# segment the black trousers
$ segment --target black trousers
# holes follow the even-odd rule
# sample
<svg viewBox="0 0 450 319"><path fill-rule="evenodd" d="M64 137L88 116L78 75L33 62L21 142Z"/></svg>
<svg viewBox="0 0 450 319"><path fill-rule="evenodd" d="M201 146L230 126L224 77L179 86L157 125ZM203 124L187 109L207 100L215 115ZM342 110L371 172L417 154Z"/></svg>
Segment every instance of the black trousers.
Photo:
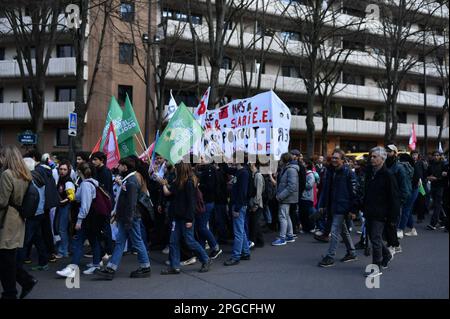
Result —
<svg viewBox="0 0 450 319"><path fill-rule="evenodd" d="M425 219L425 215L427 210L426 205L426 197L420 194L419 194L414 205L413 212L414 213L417 215L417 219L419 220L423 220Z"/></svg>
<svg viewBox="0 0 450 319"><path fill-rule="evenodd" d="M383 258L387 258L390 254L389 250L388 250L383 241L383 231L387 224L384 222L372 220L366 220L367 230L370 240L372 244L372 263L379 266L381 265Z"/></svg>
<svg viewBox="0 0 450 319"><path fill-rule="evenodd" d="M399 247L400 245L397 235L397 227L396 225L397 223L394 224L390 222L386 222L385 229L384 227L384 232L388 248L389 247Z"/></svg>
<svg viewBox="0 0 450 319"><path fill-rule="evenodd" d="M291 220L294 233L298 233L300 224L298 213L298 204L290 204L289 213Z"/></svg>
<svg viewBox="0 0 450 319"><path fill-rule="evenodd" d="M23 287L31 286L33 277L26 272L21 265L16 262L17 255L17 249L0 249L0 279L3 289L2 295L2 299L17 299L17 295L16 282Z"/></svg>
<svg viewBox="0 0 450 319"><path fill-rule="evenodd" d="M250 241L254 242L256 246L263 246L264 244L264 238L263 234L261 230L260 223L261 217L262 219L263 210L262 208L258 208L255 212L249 210L248 212L249 218L249 237Z"/></svg>

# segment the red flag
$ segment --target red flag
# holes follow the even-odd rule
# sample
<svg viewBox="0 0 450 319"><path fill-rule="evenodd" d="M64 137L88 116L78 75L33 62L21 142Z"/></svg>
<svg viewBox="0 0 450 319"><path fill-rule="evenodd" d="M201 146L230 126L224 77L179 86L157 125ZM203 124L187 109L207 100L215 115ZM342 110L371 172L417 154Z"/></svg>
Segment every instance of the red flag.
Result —
<svg viewBox="0 0 450 319"><path fill-rule="evenodd" d="M415 125L416 124L412 123L412 127L411 134L409 141L409 147L411 150L415 150L416 148L417 138L416 136Z"/></svg>
<svg viewBox="0 0 450 319"><path fill-rule="evenodd" d="M93 149L91 153L91 155L94 153L99 151L100 149L101 142L102 138L102 136L100 136L100 137Z"/></svg>
<svg viewBox="0 0 450 319"><path fill-rule="evenodd" d="M206 113L209 99L210 87L208 87L208 88L203 95L199 104L195 110L194 113L194 117L203 127L204 117Z"/></svg>
<svg viewBox="0 0 450 319"><path fill-rule="evenodd" d="M111 169L117 166L120 159L120 154L117 140L114 128L113 122L111 120L110 124L106 137L105 142L103 148L103 152L106 154L107 160L106 166L110 169Z"/></svg>

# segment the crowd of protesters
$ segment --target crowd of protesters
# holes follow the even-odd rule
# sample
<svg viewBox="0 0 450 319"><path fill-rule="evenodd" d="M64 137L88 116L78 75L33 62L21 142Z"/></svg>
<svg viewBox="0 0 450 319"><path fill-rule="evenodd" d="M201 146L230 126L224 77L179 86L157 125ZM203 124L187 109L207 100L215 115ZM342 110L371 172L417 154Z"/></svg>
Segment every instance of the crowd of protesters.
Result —
<svg viewBox="0 0 450 319"><path fill-rule="evenodd" d="M0 276L4 298L17 298L16 281L21 287L20 299L29 294L37 282L23 265L33 263L32 257L37 256L37 263L31 271L47 271L51 262L64 263L57 272L57 276L73 278L77 270L84 267L83 257L92 259L82 274L111 281L117 272L123 255L129 253L137 255L138 268L129 275L134 279L151 276L151 252L159 250L168 255L167 268L161 271L162 275L179 275L182 267L200 262L199 272L208 272L214 260L223 254L222 246L232 244L231 255L223 261L223 266L233 266L250 259L252 249L266 246L264 233L275 232L279 235L270 243L274 248L295 242L300 234L312 234L314 239L329 244L328 250L318 264L321 268L334 265L341 237L347 251L341 262L357 261L357 250L362 248L378 268L365 276L379 276L396 254L402 251L400 240L405 236L419 236L414 224L424 222L426 213L431 212L429 230L448 229L448 197L443 195L449 188L447 159L439 152L434 152L431 158L422 158L418 152L400 153L394 144L383 147L374 147L363 160L348 159L342 150L336 149L327 157L304 159L300 151L294 149L282 155L276 172L269 172L267 164L251 163L246 156L238 163L208 163L203 159L197 164L179 163L172 165L158 155L152 163L133 157L122 158L113 170L108 169L106 155L101 152L76 154L76 164L64 159L56 161L49 155L31 151L22 155L16 146L5 145L0 151ZM38 192L38 202L34 213L26 219L22 208L31 195L30 184ZM359 242L354 245L351 234L361 224Z"/></svg>

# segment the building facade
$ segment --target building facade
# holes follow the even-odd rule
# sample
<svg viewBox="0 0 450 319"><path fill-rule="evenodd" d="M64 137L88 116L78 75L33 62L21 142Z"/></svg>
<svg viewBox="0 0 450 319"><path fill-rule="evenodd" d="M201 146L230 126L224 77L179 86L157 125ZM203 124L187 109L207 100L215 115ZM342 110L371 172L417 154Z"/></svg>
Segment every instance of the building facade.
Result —
<svg viewBox="0 0 450 319"><path fill-rule="evenodd" d="M168 103L170 89L177 100L195 108L199 97L208 86L211 78L211 38L208 23L215 14L214 7L210 18L205 0L180 1L164 0L154 2L151 12L150 25L152 32L162 39L159 43L143 41L143 35L148 32L148 1L115 1L106 30L102 30L102 11L94 8L90 14L90 36L85 55L87 66L85 72L86 89L91 86L101 35L105 31L100 63L94 82L88 113L85 118L86 126L84 145L85 150L91 150L103 130L109 100L113 94L122 105L126 93L130 96L142 129L145 123L146 79L151 81L151 107L148 123L151 134L155 131L155 114L153 105L158 100L158 85L163 86L164 97L159 97ZM242 6L224 25L225 31L223 57L219 74L219 96L222 103L272 89L290 107L292 115L291 132L291 146L306 151L306 111L307 95L302 66L308 61L299 36L303 26L286 17L297 12L295 7L311 5L308 1L270 0L238 1ZM339 37L340 46L353 50L341 73L331 105L328 123L329 142L328 152L337 146L351 152L361 152L383 143L385 131L384 114L385 98L379 85L383 72L383 66L373 53L378 49L371 40L381 36L364 22L362 29L350 37ZM448 115L441 113L446 100L441 76L434 62L436 57L448 74L448 8L442 8L432 14L433 25L438 35L432 38L446 44L443 56L426 56L426 86L423 74L423 65L420 61L407 73L397 100L399 121L397 133L399 149L407 149L412 123L415 123L419 146L423 144L425 120L427 123L429 150L435 149L442 116L444 147L448 147ZM45 118L45 148L49 151L68 151L67 116L74 108L76 65L73 46L69 37L61 36L53 52L48 71ZM17 134L26 129L29 117L20 80L12 37L3 36L0 40L0 144L17 143ZM366 9L370 1L335 1L336 21L354 18L367 18ZM315 153L319 155L322 124L320 103L316 101L314 121L316 130ZM416 47L404 55L420 57L423 47ZM152 54L151 65L147 64L147 54ZM430 7L437 5L435 1L430 1Z"/></svg>

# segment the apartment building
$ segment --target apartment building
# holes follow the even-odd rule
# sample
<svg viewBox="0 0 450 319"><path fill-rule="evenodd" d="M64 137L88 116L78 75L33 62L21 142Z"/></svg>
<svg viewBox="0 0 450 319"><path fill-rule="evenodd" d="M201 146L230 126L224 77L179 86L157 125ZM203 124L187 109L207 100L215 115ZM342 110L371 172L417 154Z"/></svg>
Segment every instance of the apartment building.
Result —
<svg viewBox="0 0 450 319"><path fill-rule="evenodd" d="M147 5L141 2L112 0L106 29L103 29L104 12L101 6L93 7L89 13L88 25L89 39L84 52L85 68L83 76L86 95L91 85L102 35L104 31L104 38L101 53L101 58L92 88L92 94L88 111L84 120L86 124L83 144L84 150L91 150L97 141L105 124L105 120L111 96L115 96L122 107L127 93L132 102L141 127L144 128L145 100L145 86L143 70L137 67L132 73L129 65L138 64L134 53L145 45L140 34L133 36L128 31L127 25L136 21L144 21L147 25L148 17ZM74 110L76 90L76 59L71 35L67 28L61 28L55 48L52 51L47 73L45 97L44 123L44 151L67 153L69 148L68 123L68 114ZM11 143L20 145L17 135L30 128L30 113L24 95L13 37L10 33L11 29L5 17L0 17L0 144L7 144Z"/></svg>
<svg viewBox="0 0 450 319"><path fill-rule="evenodd" d="M307 6L309 1L270 0L266 1L253 1L239 21L227 21L225 28L228 28L220 77L225 102L235 98L242 98L246 84L256 88L260 80L259 91L274 90L291 109L293 116L291 127L291 145L306 151L306 89L297 60L294 64L293 59L307 61L300 40L301 28L286 18L286 6ZM366 151L375 145L382 145L386 127L383 118L385 101L382 90L378 86L378 82L383 75L383 66L373 53L380 49L372 46L370 41L380 33L368 27L349 37L340 38L342 47L353 50L341 75L332 104L328 127L329 136L328 151L338 146L348 151ZM197 80L206 88L211 70L208 60L208 51L209 36L205 1L191 1L192 24L199 39L197 65L193 56L186 58L186 52L192 52L192 35L186 5L178 1L161 1L160 23L167 25L167 36L179 38L179 54L173 54L166 80L179 95L179 100L185 99L195 106L197 93L185 88ZM435 149L445 99L440 75L433 63L433 57L426 56L427 84L424 88L423 64L419 62L408 74L398 97L398 140L401 149L407 149L412 123L416 123L416 131L420 146L424 136L424 125L426 119L428 130L429 149ZM366 18L365 7L373 1L336 1L336 8L340 13L336 18L343 21L355 17ZM433 23L443 36L445 31L448 39L448 14L447 10L435 10ZM322 124L320 104L316 103L314 120L316 131L315 153L320 153L320 144ZM423 52L421 46L404 54L420 56ZM448 116L444 121L444 138L448 146ZM446 53L440 58L440 64L448 63L448 45ZM254 43L251 49L242 52L241 44L250 46ZM427 93L427 107L424 111L424 96L425 88ZM244 69L242 55L247 55ZM444 41L443 37L437 36L438 41ZM434 45L429 38L427 45ZM291 52L287 57L286 48ZM243 69L248 73L244 78ZM261 70L261 79L257 78Z"/></svg>
<svg viewBox="0 0 450 319"><path fill-rule="evenodd" d="M122 104L127 93L130 97L141 126L144 131L146 90L145 77L147 52L152 52L155 68L150 67L150 77L154 82L164 78L166 103L171 89L177 101L195 107L200 93L206 89L210 80L209 45L206 0L191 0L189 9L186 1L168 0L153 1L151 28L159 37L172 40L169 48L162 43L152 43L152 51L148 51L142 37L148 31L148 1L114 0L111 21L107 26L89 109L85 120L86 128L83 146L88 150L95 144L103 128L109 100L113 94ZM297 61L306 61L299 35L299 27L283 17L285 5L308 5L308 1L276 0L254 0L239 20L226 21L227 39L220 74L220 93L223 103L246 96L246 92L256 93L273 89L292 110L291 134L292 147L306 149L306 88ZM342 46L353 50L337 84L338 93L334 96L328 127L329 137L328 150L338 146L348 151L365 151L374 146L383 144L385 129L383 118L385 99L377 83L383 75L383 67L373 54L377 49L367 39L378 36L376 31L366 28L353 37L340 39ZM445 99L439 73L430 61L434 58L427 56L426 78L428 83L424 87L423 66L419 63L409 72L398 98L398 111L399 119L398 136L400 149L406 149L412 123L416 124L419 147L423 141L425 120L428 128L429 149L435 148ZM74 107L75 66L74 50L69 37L60 37L50 61L46 93L45 126L45 149L51 151L68 151L67 116ZM23 97L13 40L3 35L0 39L0 144L17 143L17 135L26 128L30 117ZM86 64L85 73L86 89L91 83L101 34L102 16L94 8L90 14L91 32L85 54ZM338 1L339 19L366 16L365 8L371 1ZM448 35L448 10L439 10L433 15L434 24L442 27L442 34ZM315 108L316 146L315 153L320 153L322 121L320 115L321 109L318 102ZM168 62L166 73L155 77L155 72L160 72L158 64L163 58ZM197 49L194 54L190 21L198 37ZM448 148L448 115L444 121L443 139ZM439 59L448 66L448 46L445 55ZM421 56L421 47L406 53ZM152 82L152 100L156 102L156 93ZM149 124L154 125L153 109L150 113ZM239 44L243 43L252 46L243 51ZM424 110L424 90L428 107ZM291 54L286 56L286 47ZM153 125L148 131L154 132Z"/></svg>

